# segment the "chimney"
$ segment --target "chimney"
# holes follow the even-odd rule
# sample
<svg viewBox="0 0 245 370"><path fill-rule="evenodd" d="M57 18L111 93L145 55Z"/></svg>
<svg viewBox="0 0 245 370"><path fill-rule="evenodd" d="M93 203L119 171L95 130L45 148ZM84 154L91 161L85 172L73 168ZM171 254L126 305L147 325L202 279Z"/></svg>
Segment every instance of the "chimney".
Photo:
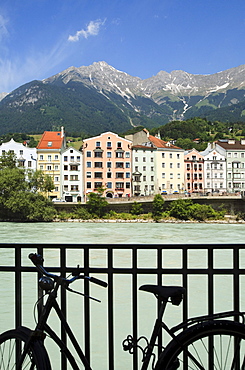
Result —
<svg viewBox="0 0 245 370"><path fill-rule="evenodd" d="M61 138L65 137L64 136L64 127L62 125L61 130Z"/></svg>

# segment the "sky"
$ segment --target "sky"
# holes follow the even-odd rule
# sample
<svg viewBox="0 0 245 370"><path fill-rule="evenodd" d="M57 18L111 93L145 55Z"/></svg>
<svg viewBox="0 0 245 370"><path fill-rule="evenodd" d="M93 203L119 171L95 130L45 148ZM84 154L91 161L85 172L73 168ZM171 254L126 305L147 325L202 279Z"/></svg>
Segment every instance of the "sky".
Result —
<svg viewBox="0 0 245 370"><path fill-rule="evenodd" d="M9 92L22 85L33 80L42 80L63 71L71 66L77 67L90 65L95 62L104 61L119 70L144 79L152 77L162 70L168 72L175 70L182 70L192 74L212 74L245 64L245 0L226 1L222 0L21 0L1 0L0 5L0 92Z"/></svg>

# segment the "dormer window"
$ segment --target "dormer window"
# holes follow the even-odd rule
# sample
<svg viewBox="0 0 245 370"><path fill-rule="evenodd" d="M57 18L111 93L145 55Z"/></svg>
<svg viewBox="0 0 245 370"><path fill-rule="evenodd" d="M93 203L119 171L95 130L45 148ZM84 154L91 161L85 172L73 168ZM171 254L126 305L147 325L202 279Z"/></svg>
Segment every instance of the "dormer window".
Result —
<svg viewBox="0 0 245 370"><path fill-rule="evenodd" d="M51 147L52 145L52 141L49 141L48 143L48 147Z"/></svg>

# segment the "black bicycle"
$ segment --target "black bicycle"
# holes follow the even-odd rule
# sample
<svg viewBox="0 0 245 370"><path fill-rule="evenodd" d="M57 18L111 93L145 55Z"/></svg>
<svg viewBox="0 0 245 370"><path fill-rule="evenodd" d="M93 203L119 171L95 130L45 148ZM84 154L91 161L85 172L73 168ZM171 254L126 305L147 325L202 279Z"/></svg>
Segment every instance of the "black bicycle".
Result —
<svg viewBox="0 0 245 370"><path fill-rule="evenodd" d="M142 285L140 290L154 294L159 302L159 309L157 318L149 341L144 337L136 339L129 335L123 342L123 349L133 354L139 347L143 354L141 370L146 370L150 367L156 370L197 369L245 369L245 326L244 322L245 312L238 312L232 311L206 316L191 318L175 327L169 329L163 321L163 316L167 303L170 302L174 305L180 305L186 290L182 287L170 286ZM44 342L47 335L56 343L69 362L72 369L77 370L81 369L70 351L62 340L47 323L48 318L52 309L56 312L85 370L92 370L92 369L65 318L56 300L59 287L74 292L69 286L78 279L85 279L106 288L107 283L95 278L82 275L79 268L74 269L71 279L49 273L43 266L43 257L37 254L32 254L28 256L42 275L39 281L39 285L47 295L46 303L41 308L36 326L34 330L23 327L7 331L0 335L0 370L14 369L21 370L25 369L50 370L51 366L49 358ZM165 348L159 348L158 337L161 332L165 331L173 338ZM155 361L154 349L158 346L160 357ZM146 343L145 348L140 344L144 338Z"/></svg>

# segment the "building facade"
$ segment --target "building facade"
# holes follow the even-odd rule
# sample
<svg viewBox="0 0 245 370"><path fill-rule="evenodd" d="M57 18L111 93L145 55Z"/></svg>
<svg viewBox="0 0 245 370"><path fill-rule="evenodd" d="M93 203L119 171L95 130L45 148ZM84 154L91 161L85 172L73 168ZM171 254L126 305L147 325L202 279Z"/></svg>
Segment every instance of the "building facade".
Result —
<svg viewBox="0 0 245 370"><path fill-rule="evenodd" d="M63 194L62 181L63 177L62 158L62 154L66 148L66 140L64 130L62 127L61 131L56 132L50 131L45 131L37 147L37 169L42 171L51 177L54 183L55 188L49 195L50 199L57 198L62 198Z"/></svg>
<svg viewBox="0 0 245 370"><path fill-rule="evenodd" d="M202 155L195 149L191 149L193 150L186 151L184 154L185 176L185 188L186 192L191 193L203 193L204 191L204 159Z"/></svg>
<svg viewBox="0 0 245 370"><path fill-rule="evenodd" d="M63 167L62 170L62 177L61 181L62 193L62 199L69 202L84 202L83 175L83 166L82 153L78 150L72 147L69 147L62 153L61 158L62 158L61 162Z"/></svg>
<svg viewBox="0 0 245 370"><path fill-rule="evenodd" d="M208 145L207 149L201 153L204 159L204 193L222 193L226 192L226 175L227 177L226 170L226 157L224 153L222 154L221 150L213 145Z"/></svg>
<svg viewBox="0 0 245 370"><path fill-rule="evenodd" d="M227 165L226 174L227 172L226 184L227 192L232 193L236 193L241 192L243 195L245 191L245 139L241 139L240 141L234 139L219 140L214 143L216 149L220 151L226 158L226 167Z"/></svg>
<svg viewBox="0 0 245 370"><path fill-rule="evenodd" d="M18 167L23 167L24 169L29 170L35 171L37 167L37 155L36 148L30 148L26 146L21 143L15 142L12 138L9 142L1 144L0 147L0 155L10 152L15 154L17 162Z"/></svg>
<svg viewBox="0 0 245 370"><path fill-rule="evenodd" d="M131 141L120 137L116 134L111 132L107 132L98 136L83 140L83 157L84 179L84 190L85 198L88 193L96 191L103 186L106 189L104 195L109 198L131 196Z"/></svg>

